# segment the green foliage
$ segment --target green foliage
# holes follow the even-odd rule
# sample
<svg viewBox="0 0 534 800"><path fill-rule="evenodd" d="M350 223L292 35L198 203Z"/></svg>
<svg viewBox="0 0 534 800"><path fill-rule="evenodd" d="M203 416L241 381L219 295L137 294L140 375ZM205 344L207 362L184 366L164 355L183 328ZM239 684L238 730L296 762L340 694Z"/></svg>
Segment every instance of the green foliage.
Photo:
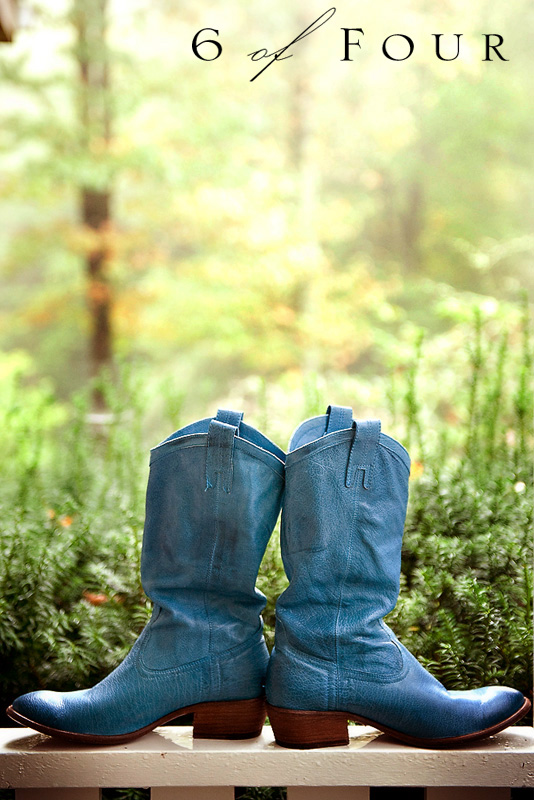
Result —
<svg viewBox="0 0 534 800"><path fill-rule="evenodd" d="M89 685L112 669L123 657L148 617L149 607L140 587L139 562L143 515L145 447L141 439L143 409L147 402L139 377L124 371L119 382L102 381L112 420L104 432L88 421L86 397L77 395L71 404L57 402L47 384L28 384L28 359L16 354L2 361L2 425L6 458L2 461L0 580L0 645L4 664L0 686L5 702L20 692L39 687L72 688ZM520 325L490 327L477 312L467 346L468 368L448 423L422 422L424 347L419 333L414 340L415 352L403 379L397 381L392 396L401 440L412 440L415 454L404 545L401 599L390 620L402 639L451 689L488 682L507 682L527 692L530 686L532 467L532 359L527 305ZM267 644L273 645L275 601L287 583L280 560L278 527L267 548L257 585L268 597L264 615ZM321 411L321 381L313 376L304 384L299 417ZM177 427L180 423L183 395L166 386L162 400ZM269 390L261 380L257 390L258 413L269 419Z"/></svg>
<svg viewBox="0 0 534 800"><path fill-rule="evenodd" d="M404 541L400 600L388 620L405 644L449 689L460 689L491 683L509 684L529 695L532 684L532 459L533 427L532 348L527 301L519 317L488 318L478 309L471 323L461 322L460 337L464 344L463 365L454 385L454 396L445 405L436 387L441 381L431 348L415 329L410 353L393 381L381 385L390 407L391 422L399 439L410 442L413 453L411 491ZM89 421L87 396L78 395L69 403L57 401L47 383L34 382L28 358L14 353L0 361L0 419L6 456L0 465L0 655L3 665L0 692L6 705L16 694L37 688L72 689L92 685L120 662L149 617L150 608L138 581L147 452L140 436L155 396L147 394L140 370L123 370L117 380L105 378L99 383L111 413L106 426ZM256 382L256 415L285 437L303 416L322 412L325 378L312 374L299 388ZM257 585L266 594L265 631L269 646L273 645L275 601L288 583L280 561L278 527L268 544ZM182 424L184 390L165 384L160 389L160 405L176 426ZM241 800L283 800L283 788L238 788ZM144 800L148 791L140 788L104 791L107 800ZM294 419L281 421L275 416L273 398L282 396ZM438 347L442 370L458 357L455 337L451 339L446 359ZM339 402L348 402L358 393L351 382L339 384ZM429 412L431 396L436 406Z"/></svg>
<svg viewBox="0 0 534 800"><path fill-rule="evenodd" d="M236 789L235 796L235 800L286 800L287 794L285 787L240 787Z"/></svg>
<svg viewBox="0 0 534 800"><path fill-rule="evenodd" d="M270 651L274 644L275 614L276 600L286 587L288 583L281 561L280 550L280 530L278 524L270 540L262 562L258 579L258 587L265 595L267 599L266 606L263 614L265 638Z"/></svg>
<svg viewBox="0 0 534 800"><path fill-rule="evenodd" d="M46 386L25 386L24 365L12 357L3 364L1 419L6 456L1 464L0 613L0 650L3 667L0 677L0 702L6 704L30 687L72 689L86 686L103 677L123 658L148 618L149 609L140 584L139 569L143 500L139 436L139 409L134 400L141 397L128 375L116 390L110 382L104 383L112 420L104 434L88 421L86 398L77 396L70 407L56 403Z"/></svg>
<svg viewBox="0 0 534 800"><path fill-rule="evenodd" d="M403 566L401 598L389 621L405 643L449 689L460 689L487 684L508 684L532 695L532 535L533 497L532 425L534 408L531 370L532 358L528 314L525 310L516 353L509 346L509 336L503 333L486 342L481 315L476 313L469 349L471 367L467 393L467 424L462 442L445 457L443 449L426 458L423 474L413 480L403 547Z"/></svg>

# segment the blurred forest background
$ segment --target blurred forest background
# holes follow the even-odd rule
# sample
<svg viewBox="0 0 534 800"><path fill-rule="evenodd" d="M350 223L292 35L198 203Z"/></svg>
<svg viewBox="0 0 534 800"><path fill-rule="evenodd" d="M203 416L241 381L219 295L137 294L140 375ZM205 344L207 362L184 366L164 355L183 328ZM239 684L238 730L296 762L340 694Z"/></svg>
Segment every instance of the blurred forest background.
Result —
<svg viewBox="0 0 534 800"><path fill-rule="evenodd" d="M533 409L531 320L534 198L531 42L534 8L528 1L461 0L339 1L334 18L250 83L264 63L252 64L246 53L280 48L328 9L313 2L181 0L20 0L20 26L13 43L0 44L0 414L4 455L0 467L0 654L5 665L0 690L6 704L22 690L88 686L121 660L151 613L137 576L149 447L186 422L215 413L217 406L244 408L247 419L284 447L293 427L331 402L354 406L356 417L382 416L384 429L409 447L413 462L401 596L392 624L408 646L451 689L501 681L531 694L532 413ZM272 645L275 600L285 580L274 536L259 581L268 597L266 633ZM215 61L200 61L190 49L193 36L203 27L218 28L223 54ZM382 54L383 39L396 32L410 35L416 47L409 61L390 61ZM343 27L363 27L362 47L343 63ZM484 33L500 33L506 60L484 61ZM455 33L462 33L459 59L442 62L435 57L435 33L443 33L443 56L455 55ZM205 43L199 52L212 58L216 47Z"/></svg>
<svg viewBox="0 0 534 800"><path fill-rule="evenodd" d="M200 417L219 397L242 405L265 382L290 397L318 378L338 400L355 397L362 410L384 407L381 395L358 387L405 365L421 328L439 350L438 360L449 361L461 345L457 329L477 304L491 320L506 313L512 331L520 288L533 288L533 116L530 105L530 4L517 0L510 6L478 0L468 6L454 0L439 5L413 0L392 6L386 2L340 3L332 20L294 48L292 58L273 65L252 84L249 79L267 62L252 64L246 54L261 47L277 50L327 10L319 2L291 4L231 0L223 6L209 2L125 2L106 0L34 0L20 5L21 27L12 43L0 47L0 288L0 348L29 355L34 375L47 376L62 398L81 387L102 365L127 359L155 389L158 381L184 397L188 417ZM223 50L221 58L207 63L193 56L191 39L202 27L216 27ZM382 55L382 40L396 32L406 32L415 42L414 56L402 63ZM507 61L484 62L484 33L500 32ZM362 49L352 48L353 62L343 64L343 27L363 27ZM436 58L433 34L441 32L444 58L456 52L455 32L462 33L459 59L447 63ZM207 58L216 54L208 43L198 50Z"/></svg>

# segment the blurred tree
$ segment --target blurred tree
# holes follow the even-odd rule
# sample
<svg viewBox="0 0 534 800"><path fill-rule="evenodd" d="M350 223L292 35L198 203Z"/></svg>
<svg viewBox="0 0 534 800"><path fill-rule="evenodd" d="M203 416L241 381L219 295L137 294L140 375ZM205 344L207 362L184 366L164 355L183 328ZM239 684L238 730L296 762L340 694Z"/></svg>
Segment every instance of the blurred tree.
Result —
<svg viewBox="0 0 534 800"><path fill-rule="evenodd" d="M107 19L107 0L74 0L72 19L77 34L77 45L74 51L79 70L81 84L78 96L81 148L87 152L96 151L108 153L111 136L110 79L109 53L106 41ZM109 274L110 251L106 236L111 226L110 206L111 202L111 191L107 180L104 186L95 185L86 180L80 187L82 222L94 233L86 257L86 264L88 287L87 295L91 318L90 348L91 374L96 377L105 366L109 366L112 358L111 297ZM94 397L96 408L104 407L104 397L97 387Z"/></svg>
<svg viewBox="0 0 534 800"><path fill-rule="evenodd" d="M16 8L14 0L0 0L0 42L12 42L15 29L16 29Z"/></svg>

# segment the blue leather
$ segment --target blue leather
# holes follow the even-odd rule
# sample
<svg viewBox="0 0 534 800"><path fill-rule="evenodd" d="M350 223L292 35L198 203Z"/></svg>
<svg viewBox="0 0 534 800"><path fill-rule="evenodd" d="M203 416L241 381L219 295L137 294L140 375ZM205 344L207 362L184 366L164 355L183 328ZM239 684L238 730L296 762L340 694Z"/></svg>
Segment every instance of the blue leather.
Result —
<svg viewBox="0 0 534 800"><path fill-rule="evenodd" d="M178 709L201 702L251 699L262 695L268 654L262 633L261 613L266 599L255 587L259 566L279 513L283 490L285 453L256 430L241 421L241 413L220 410L215 419L206 418L179 430L151 451L141 569L143 588L154 604L152 618L126 658L108 677L90 689L71 692L36 691L15 699L13 709L34 722L71 732L98 735L115 735L133 732Z"/></svg>
<svg viewBox="0 0 534 800"><path fill-rule="evenodd" d="M277 602L275 645L270 661L266 689L269 704L289 709L349 712L411 736L425 738L448 738L481 731L508 718L522 707L525 698L520 692L504 687L489 687L468 691L447 691L400 643L382 618L395 607L399 590L402 537L407 503L410 460L404 447L380 431L380 422L372 420L353 422L344 409L329 408L327 415L307 420L294 432L286 459L286 486L282 517L281 547L289 585Z"/></svg>

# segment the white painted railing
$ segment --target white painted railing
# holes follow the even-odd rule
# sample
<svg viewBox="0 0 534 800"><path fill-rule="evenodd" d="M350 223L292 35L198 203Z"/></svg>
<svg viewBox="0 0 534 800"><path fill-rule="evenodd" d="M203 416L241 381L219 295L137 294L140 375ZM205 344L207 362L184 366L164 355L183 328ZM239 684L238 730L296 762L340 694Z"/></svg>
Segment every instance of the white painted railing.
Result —
<svg viewBox="0 0 534 800"><path fill-rule="evenodd" d="M281 748L274 743L271 729L266 726L261 737L247 741L193 740L191 727L161 727L132 743L110 747L84 747L59 741L23 728L0 729L0 788L16 788L16 800L99 800L102 787L151 787L151 800L234 800L234 786L288 786L288 800L369 800L369 786L426 787L426 800L510 800L511 787L534 787L534 728L514 727L484 741L457 750L434 750L414 748L397 743L369 727L349 726L350 746L299 751Z"/></svg>

